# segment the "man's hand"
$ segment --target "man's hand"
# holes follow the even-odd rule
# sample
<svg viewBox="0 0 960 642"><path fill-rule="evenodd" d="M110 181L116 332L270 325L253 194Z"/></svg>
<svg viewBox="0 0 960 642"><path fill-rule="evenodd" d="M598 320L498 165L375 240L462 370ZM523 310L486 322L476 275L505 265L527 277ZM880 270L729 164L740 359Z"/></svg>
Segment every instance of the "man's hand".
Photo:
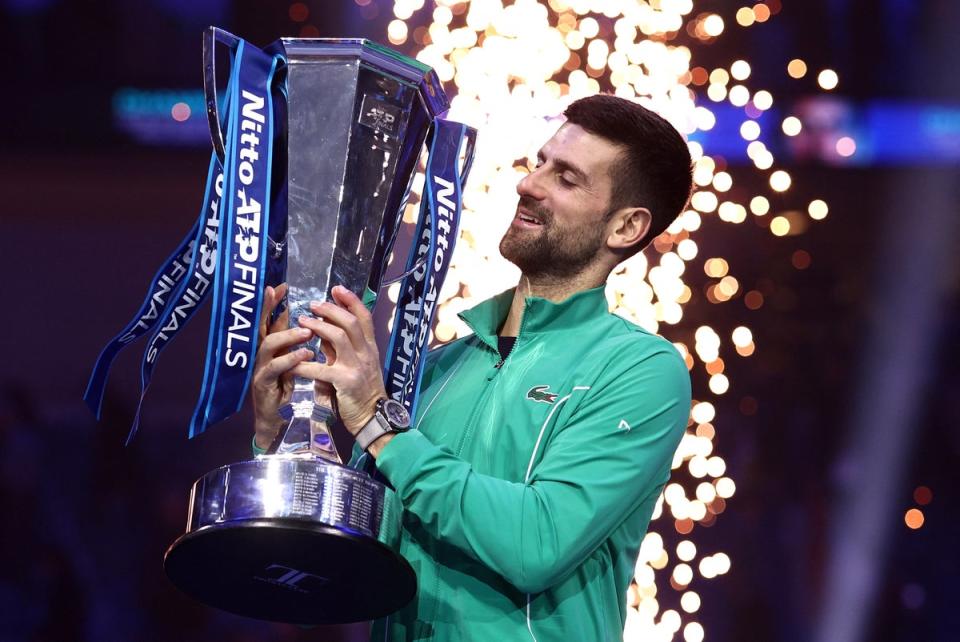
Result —
<svg viewBox="0 0 960 642"><path fill-rule="evenodd" d="M373 416L377 401L386 397L379 354L376 343L372 316L357 296L341 285L332 289L333 301L311 304L311 310L318 318L303 316L298 319L299 325L320 337L322 349L327 358L327 363L309 362L298 362L290 372L295 375L311 379L320 384L329 384L334 388L339 416L350 433L355 436Z"/></svg>
<svg viewBox="0 0 960 642"><path fill-rule="evenodd" d="M258 447L265 449L271 445L283 424L283 420L278 413L279 408L290 400L293 387L293 368L313 356L309 349L290 350L293 346L306 342L312 336L312 332L304 328L287 329L288 315L286 311L269 325L269 317L286 293L287 285L282 284L276 288L267 287L265 291L259 329L260 342L255 361L251 387L254 413L255 442Z"/></svg>

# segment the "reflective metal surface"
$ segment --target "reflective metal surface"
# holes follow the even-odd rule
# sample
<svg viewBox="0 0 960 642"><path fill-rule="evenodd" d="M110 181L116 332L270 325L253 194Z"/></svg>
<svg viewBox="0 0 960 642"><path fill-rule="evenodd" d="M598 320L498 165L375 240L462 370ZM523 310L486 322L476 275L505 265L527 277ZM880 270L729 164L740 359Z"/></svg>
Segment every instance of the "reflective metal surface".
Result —
<svg viewBox="0 0 960 642"><path fill-rule="evenodd" d="M215 27L211 27L204 31L202 45L205 104L213 148L222 166L225 162L225 146L218 106L218 102L216 86L215 46L218 41L230 47L235 47L239 39L230 33Z"/></svg>
<svg viewBox="0 0 960 642"><path fill-rule="evenodd" d="M351 533L375 538L396 550L400 515L394 494L368 475L346 467L321 461L309 454L261 456L254 460L224 466L208 473L195 482L192 487L187 532L226 523L265 518L307 520Z"/></svg>

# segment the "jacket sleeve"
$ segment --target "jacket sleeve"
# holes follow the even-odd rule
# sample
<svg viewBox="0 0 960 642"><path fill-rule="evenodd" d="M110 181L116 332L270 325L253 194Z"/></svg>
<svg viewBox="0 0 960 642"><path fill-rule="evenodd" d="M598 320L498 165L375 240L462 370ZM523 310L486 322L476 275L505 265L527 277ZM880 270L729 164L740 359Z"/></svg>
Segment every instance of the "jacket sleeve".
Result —
<svg viewBox="0 0 960 642"><path fill-rule="evenodd" d="M460 549L498 573L522 592L536 593L556 584L592 553L634 509L666 480L674 452L687 425L690 405L690 384L686 366L675 351L668 347L633 362L613 364L601 378L601 384L590 389L563 426L559 426L549 443L539 445L542 456L529 472L526 482L512 482L476 473L467 462L438 447L416 430L395 436L381 451L377 466L395 488L406 511L413 514L432 536Z"/></svg>

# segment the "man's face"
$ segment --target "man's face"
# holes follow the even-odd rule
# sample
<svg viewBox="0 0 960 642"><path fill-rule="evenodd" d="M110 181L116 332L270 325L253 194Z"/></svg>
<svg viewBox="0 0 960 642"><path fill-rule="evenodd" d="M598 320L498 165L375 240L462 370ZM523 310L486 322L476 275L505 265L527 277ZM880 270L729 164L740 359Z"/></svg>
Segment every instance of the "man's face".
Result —
<svg viewBox="0 0 960 642"><path fill-rule="evenodd" d="M610 169L619 161L622 148L575 125L567 123L539 150L537 168L520 181L517 188L520 198L515 216L500 243L501 254L516 265L529 277L569 277L578 273L597 259L607 239L606 225L613 189Z"/></svg>

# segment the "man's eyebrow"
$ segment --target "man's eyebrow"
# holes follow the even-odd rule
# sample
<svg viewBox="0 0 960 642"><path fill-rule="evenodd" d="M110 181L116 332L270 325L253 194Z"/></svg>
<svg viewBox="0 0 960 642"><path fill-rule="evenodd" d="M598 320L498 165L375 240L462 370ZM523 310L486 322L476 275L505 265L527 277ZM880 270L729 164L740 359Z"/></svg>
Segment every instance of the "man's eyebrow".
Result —
<svg viewBox="0 0 960 642"><path fill-rule="evenodd" d="M587 184L591 183L589 177L585 171L568 161L561 159L553 159L552 161L557 168L562 172L570 172ZM537 155L538 161L544 161L546 160L542 151L538 151Z"/></svg>

